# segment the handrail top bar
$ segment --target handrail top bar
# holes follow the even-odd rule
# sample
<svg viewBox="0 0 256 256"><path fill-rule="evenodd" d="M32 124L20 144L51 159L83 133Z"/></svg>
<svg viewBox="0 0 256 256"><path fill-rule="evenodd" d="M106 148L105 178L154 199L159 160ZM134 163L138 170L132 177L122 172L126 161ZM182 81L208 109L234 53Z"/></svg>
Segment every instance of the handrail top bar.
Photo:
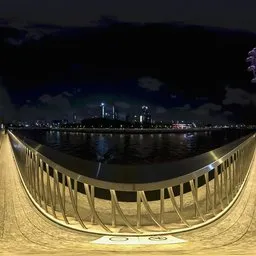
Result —
<svg viewBox="0 0 256 256"><path fill-rule="evenodd" d="M25 138L23 141L9 131L9 135L25 146L31 151L36 154L46 163L53 168L75 180L100 188L107 189L113 189L119 191L147 191L176 186L201 176L205 173L209 172L227 159L239 149L254 139L255 139L255 134L246 136L214 150L189 158L169 163L164 163L148 165L127 165L105 164L90 161L78 158L58 151L29 139ZM125 182L119 182L120 179L127 181ZM98 177L95 176L99 173Z"/></svg>

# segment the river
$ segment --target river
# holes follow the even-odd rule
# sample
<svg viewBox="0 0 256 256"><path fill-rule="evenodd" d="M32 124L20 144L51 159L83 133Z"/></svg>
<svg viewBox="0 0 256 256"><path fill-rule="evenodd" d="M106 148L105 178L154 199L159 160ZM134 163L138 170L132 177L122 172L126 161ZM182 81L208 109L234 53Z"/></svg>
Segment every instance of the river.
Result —
<svg viewBox="0 0 256 256"><path fill-rule="evenodd" d="M67 132L53 131L33 130L16 131L15 133L22 137L24 136L55 149L80 158L93 161L98 161L115 164L145 164L170 162L194 156L215 149L250 133L248 130L227 130L189 133L151 134L110 134Z"/></svg>

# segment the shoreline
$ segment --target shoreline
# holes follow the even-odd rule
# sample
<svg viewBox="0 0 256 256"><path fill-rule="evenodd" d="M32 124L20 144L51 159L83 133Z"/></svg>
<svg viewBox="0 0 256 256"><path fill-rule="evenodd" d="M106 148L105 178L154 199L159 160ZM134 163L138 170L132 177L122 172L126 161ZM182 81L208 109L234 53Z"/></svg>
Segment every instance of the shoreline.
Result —
<svg viewBox="0 0 256 256"><path fill-rule="evenodd" d="M92 133L110 133L115 134L113 133L122 134L151 134L158 133L156 134L171 133L184 133L203 132L215 131L226 130L231 130L227 128L198 128L178 129L150 129L146 128L138 129L134 128L130 129L122 128L10 128L13 130L43 130L50 131L71 132Z"/></svg>

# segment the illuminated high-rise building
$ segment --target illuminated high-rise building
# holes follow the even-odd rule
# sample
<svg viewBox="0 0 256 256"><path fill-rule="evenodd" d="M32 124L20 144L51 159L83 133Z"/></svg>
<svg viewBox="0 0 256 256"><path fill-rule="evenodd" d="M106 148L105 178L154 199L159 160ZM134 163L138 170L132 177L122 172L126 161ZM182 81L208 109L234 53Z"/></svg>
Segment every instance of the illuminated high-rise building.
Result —
<svg viewBox="0 0 256 256"><path fill-rule="evenodd" d="M143 107L142 105L142 122L146 124L150 124L151 122L151 114L149 108L149 107L144 105Z"/></svg>
<svg viewBox="0 0 256 256"><path fill-rule="evenodd" d="M103 103L101 103L100 107L101 105L101 114L102 118L105 118L105 104Z"/></svg>
<svg viewBox="0 0 256 256"><path fill-rule="evenodd" d="M113 104L112 109L112 118L113 120L116 119L115 110L115 106Z"/></svg>

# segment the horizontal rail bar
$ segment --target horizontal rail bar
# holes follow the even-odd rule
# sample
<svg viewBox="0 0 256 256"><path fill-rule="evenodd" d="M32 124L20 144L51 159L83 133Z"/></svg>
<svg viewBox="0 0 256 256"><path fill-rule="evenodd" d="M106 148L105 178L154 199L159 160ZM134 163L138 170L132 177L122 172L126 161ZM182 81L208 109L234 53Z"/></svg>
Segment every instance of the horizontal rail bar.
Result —
<svg viewBox="0 0 256 256"><path fill-rule="evenodd" d="M192 158L183 160L176 163L168 163L168 173L175 173L169 170L179 170L184 166L193 168L195 163L202 165L201 163L206 161L207 157L209 160L206 165L202 166L198 169L187 174L170 179L147 183L120 183L101 180L90 177L80 174L91 167L96 173L97 168L95 168L96 164L93 165L87 161L70 156L36 143L35 148L22 141L10 131L9 135L25 146L30 150L38 155L45 163L74 180L100 188L107 189L112 189L118 191L148 191L157 190L163 188L173 187L190 181L203 175L206 173L211 171L221 163L225 161L241 147L242 147L249 143L250 141L255 140L255 135L245 137L220 148ZM71 164L73 169L77 167L77 172L72 171L65 167L57 163L42 154L50 152L53 159L55 155L58 159L61 158L67 165ZM149 168L154 168L154 172L156 169L160 172L163 165L159 164L155 165L145 165ZM117 168L115 165L101 165L102 166L108 166L108 171L112 168ZM140 171L146 174L146 169L143 169L143 165L139 165ZM120 173L120 169L125 170L126 166L122 166L118 169ZM137 171L138 166L135 166ZM74 166L75 162L77 166ZM42 153L40 153L40 148Z"/></svg>

